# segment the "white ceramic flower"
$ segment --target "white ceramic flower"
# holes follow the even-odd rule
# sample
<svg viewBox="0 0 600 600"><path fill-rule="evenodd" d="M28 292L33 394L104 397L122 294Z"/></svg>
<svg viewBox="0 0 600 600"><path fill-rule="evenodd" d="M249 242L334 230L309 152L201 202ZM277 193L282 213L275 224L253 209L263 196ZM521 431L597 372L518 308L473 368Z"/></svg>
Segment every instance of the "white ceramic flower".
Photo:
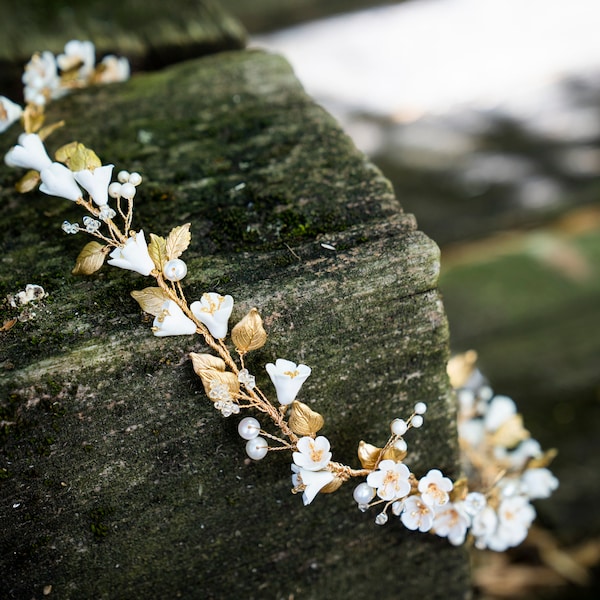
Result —
<svg viewBox="0 0 600 600"><path fill-rule="evenodd" d="M387 459L381 461L378 466L378 469L367 476L367 482L369 486L377 489L377 494L382 500L389 501L399 499L404 497L409 494L411 487L409 482L410 470L402 463Z"/></svg>
<svg viewBox="0 0 600 600"><path fill-rule="evenodd" d="M463 544L465 540L467 531L471 520L460 504L448 503L435 511L433 525L433 529L436 534L441 537L447 537L450 543L456 546Z"/></svg>
<svg viewBox="0 0 600 600"><path fill-rule="evenodd" d="M312 471L300 468L293 463L292 468L293 473L292 477L292 481L295 491L302 491L303 504L306 506L312 502L316 496L318 492L334 480L334 476L332 472L326 470L316 471Z"/></svg>
<svg viewBox="0 0 600 600"><path fill-rule="evenodd" d="M197 328L195 323L185 315L180 307L172 300L166 300L162 306L162 312L154 318L152 330L155 336L160 337L180 335L190 335L195 333Z"/></svg>
<svg viewBox="0 0 600 600"><path fill-rule="evenodd" d="M485 428L489 431L493 432L500 428L504 423L516 413L516 405L512 399L506 396L498 395L492 399L487 408L484 421L485 421Z"/></svg>
<svg viewBox="0 0 600 600"><path fill-rule="evenodd" d="M449 501L449 493L453 488L453 484L451 480L443 475L438 469L431 469L426 476L421 478L418 485L418 489L421 494L423 502L431 506L441 506L445 504Z"/></svg>
<svg viewBox="0 0 600 600"><path fill-rule="evenodd" d="M82 197L82 193L73 176L73 172L64 165L56 162L45 168L40 172L41 184L39 188L41 192L53 196L64 198L72 201L76 201Z"/></svg>
<svg viewBox="0 0 600 600"><path fill-rule="evenodd" d="M94 70L95 60L95 49L94 44L90 41L71 40L64 46L64 53L57 56L56 59L58 66L62 71L69 71L76 68L78 69L78 78L84 81L88 79Z"/></svg>
<svg viewBox="0 0 600 600"><path fill-rule="evenodd" d="M21 117L23 111L21 106L13 102L4 96L0 96L0 134L6 130Z"/></svg>
<svg viewBox="0 0 600 600"><path fill-rule="evenodd" d="M400 516L402 522L409 530L418 530L422 532L427 532L432 528L434 517L434 512L431 506L425 503L421 497L416 494L405 499L403 503L403 510Z"/></svg>
<svg viewBox="0 0 600 600"><path fill-rule="evenodd" d="M311 368L303 364L297 364L289 360L281 359L277 359L275 363L268 363L265 367L275 387L278 401L283 405L287 405L293 402L297 395L302 385L311 373Z"/></svg>
<svg viewBox="0 0 600 600"><path fill-rule="evenodd" d="M203 294L201 300L193 302L189 307L198 320L206 326L214 338L221 339L227 336L228 321L232 311L233 305L233 299L230 295L222 296L216 293L212 292Z"/></svg>
<svg viewBox="0 0 600 600"><path fill-rule="evenodd" d="M538 499L547 498L558 488L559 482L549 469L545 468L532 468L527 470L521 475L522 486L527 496L531 499Z"/></svg>
<svg viewBox="0 0 600 600"><path fill-rule="evenodd" d="M516 546L522 543L527 536L528 530L536 515L535 510L526 497L522 496L513 496L502 500L498 509L498 526L496 530L487 540L487 546L492 550L501 552L506 550L507 548Z"/></svg>
<svg viewBox="0 0 600 600"><path fill-rule="evenodd" d="M5 162L8 166L15 167L20 167L28 169L33 169L40 172L51 165L52 161L46 151L43 142L37 134L31 133L22 133L18 139L18 144L9 150L5 156Z"/></svg>
<svg viewBox="0 0 600 600"><path fill-rule="evenodd" d="M331 460L332 454L330 451L330 444L327 438L323 436L319 436L315 439L309 436L304 436L298 440L297 444L298 452L293 452L293 460L296 465L306 470L313 471L318 471L324 469Z"/></svg>
<svg viewBox="0 0 600 600"><path fill-rule="evenodd" d="M106 205L108 201L108 188L111 178L114 165L111 164L98 167L92 170L88 169L77 171L73 173L75 179L88 193L96 205L100 207Z"/></svg>
<svg viewBox="0 0 600 600"><path fill-rule="evenodd" d="M60 83L55 56L49 51L45 51L41 54L35 53L25 67L25 71L22 77L22 81L25 86L24 91L25 102L40 105L45 105L48 100L61 96Z"/></svg>
<svg viewBox="0 0 600 600"><path fill-rule="evenodd" d="M102 60L97 69L95 78L98 83L104 83L102 84L126 81L130 76L130 66L129 61L125 58L112 55L107 55Z"/></svg>
<svg viewBox="0 0 600 600"><path fill-rule="evenodd" d="M111 253L107 263L120 268L134 271L146 276L149 275L154 268L154 263L149 255L143 229L137 233L133 232L131 236L127 240L124 246L115 248Z"/></svg>

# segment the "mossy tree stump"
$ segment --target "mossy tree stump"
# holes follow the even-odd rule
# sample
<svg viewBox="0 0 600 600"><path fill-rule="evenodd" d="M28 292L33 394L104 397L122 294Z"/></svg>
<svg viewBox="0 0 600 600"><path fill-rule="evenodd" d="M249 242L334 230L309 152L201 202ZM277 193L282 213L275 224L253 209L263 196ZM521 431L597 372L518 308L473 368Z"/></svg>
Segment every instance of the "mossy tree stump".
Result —
<svg viewBox="0 0 600 600"><path fill-rule="evenodd" d="M0 399L4 428L1 472L3 539L1 595L7 598L40 597L45 585L59 598L181 597L186 598L459 598L469 594L466 554L436 536L410 533L395 519L383 528L374 524L375 511L361 514L352 499L352 483L332 495L319 495L308 508L290 492L290 457L276 452L257 464L246 460L235 417L223 420L204 394L186 354L206 349L195 337L154 338L148 321L128 292L150 285L142 276L108 267L88 279L70 275L74 259L86 239L61 234L60 222L82 218L75 205L37 192L22 197L12 189L18 174L2 165L0 172L2 259L0 290L2 297L37 282L50 294L31 319L2 334ZM67 118L67 125L47 142L50 149L77 138L119 169L137 170L146 178L138 193L135 227L164 236L175 225L192 222L192 244L185 257L190 271L185 281L188 299L209 290L235 297L234 322L256 305L270 334L267 345L250 358L249 367L264 390L272 391L262 365L281 356L314 368L299 397L326 417L323 433L331 439L334 458L357 466L356 451L360 439L379 445L387 439L392 418L409 414L416 400L429 403L426 425L408 438L412 469L419 475L433 466L457 477L454 411L445 371L449 333L437 285L438 249L402 211L389 185L328 116L305 95L285 61L261 52L223 53L135 78L127 83L79 92L50 106L49 119ZM13 129L0 140L3 154L15 140ZM4 306L2 323L14 313Z"/></svg>

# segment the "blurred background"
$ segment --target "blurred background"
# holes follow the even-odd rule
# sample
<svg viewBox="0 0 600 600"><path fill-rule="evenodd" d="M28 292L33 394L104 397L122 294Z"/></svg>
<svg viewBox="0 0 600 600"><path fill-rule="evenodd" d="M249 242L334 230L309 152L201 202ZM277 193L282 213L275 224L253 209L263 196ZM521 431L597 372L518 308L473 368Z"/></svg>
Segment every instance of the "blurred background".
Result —
<svg viewBox="0 0 600 600"><path fill-rule="evenodd" d="M480 598L596 598L599 590L600 514L596 504L600 493L600 116L600 4L595 0L410 0L403 2L266 2L263 15L253 4L224 0L251 33L250 44L286 55L308 92L331 113L392 182L404 210L415 214L420 227L441 246L441 287L450 324L453 351L478 350L481 368L496 391L514 397L532 434L545 448L556 447L560 452L552 467L562 484L551 499L538 502L538 527L524 546L506 555L474 554L475 576Z"/></svg>

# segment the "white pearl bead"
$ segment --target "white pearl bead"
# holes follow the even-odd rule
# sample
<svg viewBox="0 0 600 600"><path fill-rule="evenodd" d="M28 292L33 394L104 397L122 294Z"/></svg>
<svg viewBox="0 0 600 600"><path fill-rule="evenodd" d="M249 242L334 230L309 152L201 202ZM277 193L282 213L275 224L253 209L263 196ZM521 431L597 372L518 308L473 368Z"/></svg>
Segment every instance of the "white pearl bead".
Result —
<svg viewBox="0 0 600 600"><path fill-rule="evenodd" d="M183 260L179 259L174 259L169 261L164 265L163 270L164 275L167 280L172 281L179 281L185 277L187 273L187 265Z"/></svg>
<svg viewBox="0 0 600 600"><path fill-rule="evenodd" d="M120 183L125 183L129 181L129 177L130 175L128 171L124 170L123 170L118 173L117 178Z"/></svg>
<svg viewBox="0 0 600 600"><path fill-rule="evenodd" d="M414 412L419 415L425 414L427 410L427 405L423 402L417 402L414 407Z"/></svg>
<svg viewBox="0 0 600 600"><path fill-rule="evenodd" d="M142 178L140 174L136 172L132 172L129 176L128 182L135 186L137 186L142 182Z"/></svg>
<svg viewBox="0 0 600 600"><path fill-rule="evenodd" d="M356 487L353 492L353 497L356 502L360 505L368 504L373 498L375 494L375 490L365 482L363 482Z"/></svg>
<svg viewBox="0 0 600 600"><path fill-rule="evenodd" d="M394 447L401 452L406 452L407 450L407 444L405 440L403 439L399 439L394 442Z"/></svg>
<svg viewBox="0 0 600 600"><path fill-rule="evenodd" d="M136 190L135 186L130 183L123 183L121 187L121 196L122 196L128 200L131 200L135 196Z"/></svg>
<svg viewBox="0 0 600 600"><path fill-rule="evenodd" d="M244 417L240 422L238 426L238 432L241 437L246 440L252 440L256 438L259 434L260 430L260 424L258 420L252 417Z"/></svg>
<svg viewBox="0 0 600 600"><path fill-rule="evenodd" d="M246 452L249 457L254 460L259 460L263 459L266 455L268 450L268 446L267 442L264 438L260 437L255 438L250 440L246 443Z"/></svg>
<svg viewBox="0 0 600 600"><path fill-rule="evenodd" d="M405 434L408 429L407 423L402 419L394 419L391 424L391 430L394 435L401 436Z"/></svg>
<svg viewBox="0 0 600 600"><path fill-rule="evenodd" d="M114 182L109 185L108 190L108 194L113 198L119 198L121 195L121 187L122 187L121 183L115 182Z"/></svg>
<svg viewBox="0 0 600 600"><path fill-rule="evenodd" d="M424 421L422 416L420 415L416 415L412 418L411 423L412 427L416 428L420 428L423 424Z"/></svg>

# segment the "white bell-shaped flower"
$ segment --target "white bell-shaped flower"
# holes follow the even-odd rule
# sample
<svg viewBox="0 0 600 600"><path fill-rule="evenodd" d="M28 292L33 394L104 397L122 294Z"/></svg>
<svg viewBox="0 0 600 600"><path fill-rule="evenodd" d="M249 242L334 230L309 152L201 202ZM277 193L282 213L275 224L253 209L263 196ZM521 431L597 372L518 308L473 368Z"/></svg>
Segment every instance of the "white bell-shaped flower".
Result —
<svg viewBox="0 0 600 600"><path fill-rule="evenodd" d="M100 207L106 205L108 201L108 187L110 183L114 165L110 164L95 168L94 170L87 169L74 172L74 178L88 193L96 205Z"/></svg>
<svg viewBox="0 0 600 600"><path fill-rule="evenodd" d="M213 337L217 339L225 338L227 334L228 322L233 306L233 299L230 295L222 296L216 293L212 292L203 294L201 300L193 302L189 307L198 320L206 326Z"/></svg>
<svg viewBox="0 0 600 600"><path fill-rule="evenodd" d="M275 387L278 401L283 405L291 404L296 397L302 385L311 373L311 368L303 364L296 365L294 362L284 359L277 359L275 363L268 363L265 367Z"/></svg>
<svg viewBox="0 0 600 600"><path fill-rule="evenodd" d="M115 248L111 253L107 263L117 267L137 272L143 275L148 276L154 268L154 263L149 255L143 229L136 233L134 232L126 242L124 246Z"/></svg>
<svg viewBox="0 0 600 600"><path fill-rule="evenodd" d="M39 188L41 192L53 196L64 198L72 201L76 201L82 197L82 193L74 178L72 171L62 164L55 162L41 171L40 176L42 182Z"/></svg>
<svg viewBox="0 0 600 600"><path fill-rule="evenodd" d="M312 471L300 468L296 465L292 463L292 482L296 491L302 491L303 504L306 506L312 502L316 496L318 492L334 480L335 476L331 471L324 470L318 471Z"/></svg>
<svg viewBox="0 0 600 600"><path fill-rule="evenodd" d="M94 69L95 61L95 49L94 44L90 41L71 40L64 46L64 53L57 56L56 61L59 67L63 71L69 71L77 67L78 69L77 73L79 78L85 80L91 75Z"/></svg>
<svg viewBox="0 0 600 600"><path fill-rule="evenodd" d="M161 313L155 317L152 328L154 335L159 337L181 335L190 335L195 333L197 328L195 323L184 314L183 310L179 307L175 301L168 300L163 303Z"/></svg>
<svg viewBox="0 0 600 600"><path fill-rule="evenodd" d="M48 155L41 139L37 134L31 133L22 133L18 139L18 145L14 146L5 156L5 162L8 166L15 167L20 167L28 169L33 169L40 172L51 165L52 161Z"/></svg>
<svg viewBox="0 0 600 600"><path fill-rule="evenodd" d="M20 105L13 102L4 96L0 96L0 134L6 130L21 117L23 111Z"/></svg>
<svg viewBox="0 0 600 600"><path fill-rule="evenodd" d="M113 55L107 55L102 60L100 64L95 78L98 83L102 83L104 84L125 81L129 79L130 75L130 66L129 62L126 58Z"/></svg>

